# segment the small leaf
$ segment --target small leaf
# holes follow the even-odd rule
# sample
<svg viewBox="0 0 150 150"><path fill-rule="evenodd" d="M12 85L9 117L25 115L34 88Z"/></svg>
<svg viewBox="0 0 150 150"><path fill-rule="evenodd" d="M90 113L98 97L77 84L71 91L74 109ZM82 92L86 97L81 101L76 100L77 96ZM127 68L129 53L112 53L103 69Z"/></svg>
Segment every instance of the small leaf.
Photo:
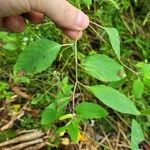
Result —
<svg viewBox="0 0 150 150"><path fill-rule="evenodd" d="M57 110L51 107L47 107L43 112L42 114L42 118L41 123L43 125L47 125L45 126L50 125L56 121L61 115Z"/></svg>
<svg viewBox="0 0 150 150"><path fill-rule="evenodd" d="M131 135L131 144L132 150L138 150L139 148L138 147L140 142L144 141L144 136L141 128L138 122L134 120L132 120Z"/></svg>
<svg viewBox="0 0 150 150"><path fill-rule="evenodd" d="M119 34L116 28L104 27L104 29L107 33L109 37L110 41L111 44L114 51L118 58L120 58L120 41Z"/></svg>
<svg viewBox="0 0 150 150"><path fill-rule="evenodd" d="M72 114L67 114L62 116L58 119L62 121L63 120L70 119L74 117L74 115Z"/></svg>
<svg viewBox="0 0 150 150"><path fill-rule="evenodd" d="M145 109L141 111L141 114L144 115L148 116L146 115L150 116L150 108L146 109Z"/></svg>
<svg viewBox="0 0 150 150"><path fill-rule="evenodd" d="M79 132L79 125L77 121L75 119L73 122L72 121L68 127L68 133L71 139L74 143L77 143L78 142Z"/></svg>
<svg viewBox="0 0 150 150"><path fill-rule="evenodd" d="M97 79L103 81L107 82L110 81L117 81L125 77L125 74L122 66L112 59L105 55L96 54L98 55L94 55L86 58L85 60L81 65L86 69L87 73L91 75ZM119 74L122 73L121 75Z"/></svg>
<svg viewBox="0 0 150 150"><path fill-rule="evenodd" d="M16 75L18 73L23 71L24 72L27 74L33 74L41 72L49 67L52 63L56 57L58 52L59 52L61 45L53 41L51 41L46 39L43 39L32 42L29 46L28 45L25 49L20 55L17 61L17 62L14 67L14 74Z"/></svg>
<svg viewBox="0 0 150 150"><path fill-rule="evenodd" d="M122 113L137 115L141 114L140 113L137 109L132 101L124 95L118 91L110 87L103 85L97 85L93 86L89 87L89 88L94 95L101 101L106 105L109 107Z"/></svg>
<svg viewBox="0 0 150 150"><path fill-rule="evenodd" d="M142 67L142 69L140 71L144 78L143 79L144 84L149 87L150 87L150 64L144 64Z"/></svg>
<svg viewBox="0 0 150 150"><path fill-rule="evenodd" d="M142 95L144 90L144 86L143 82L139 79L137 80L135 80L133 84L133 93L136 99L137 97L138 99L141 98Z"/></svg>
<svg viewBox="0 0 150 150"><path fill-rule="evenodd" d="M92 0L83 0L84 4L89 5L91 5L92 4Z"/></svg>
<svg viewBox="0 0 150 150"><path fill-rule="evenodd" d="M80 118L87 119L97 119L106 117L108 114L106 110L99 105L92 103L86 102L84 102L80 104L75 108L76 112L80 117Z"/></svg>

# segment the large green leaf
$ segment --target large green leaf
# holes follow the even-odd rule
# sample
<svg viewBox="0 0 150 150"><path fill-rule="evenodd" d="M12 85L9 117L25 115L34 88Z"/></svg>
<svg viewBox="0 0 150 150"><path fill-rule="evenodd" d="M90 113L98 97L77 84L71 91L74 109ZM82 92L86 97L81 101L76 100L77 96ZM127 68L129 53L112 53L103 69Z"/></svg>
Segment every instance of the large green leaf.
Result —
<svg viewBox="0 0 150 150"><path fill-rule="evenodd" d="M77 105L75 109L77 114L78 114L80 118L87 119L94 119L98 118L97 119L106 117L108 114L106 110L99 105L92 103L86 102L84 102L82 103L78 105Z"/></svg>
<svg viewBox="0 0 150 150"><path fill-rule="evenodd" d="M125 78L125 74L122 66L112 59L105 55L95 54L97 55L90 56L85 59L85 60L82 64L82 66L86 69L87 73L91 75L97 79L103 81L107 82L110 81L117 81L123 78L124 76Z"/></svg>
<svg viewBox="0 0 150 150"><path fill-rule="evenodd" d="M61 45L53 41L51 41L46 39L43 39L32 42L29 46L28 45L25 49L20 55L15 66L14 67L14 74L16 74L20 72L24 72L26 74L33 74L41 72L49 67L52 63L56 57L58 52L60 49Z"/></svg>
<svg viewBox="0 0 150 150"><path fill-rule="evenodd" d="M144 86L143 82L139 79L137 80L135 80L133 84L133 93L135 97L136 98L140 98L142 95L144 90Z"/></svg>
<svg viewBox="0 0 150 150"><path fill-rule="evenodd" d="M89 87L90 91L101 101L106 105L111 108L120 112L128 114L139 115L140 113L137 109L132 101L124 95L118 91L110 87L103 85L97 85Z"/></svg>
<svg viewBox="0 0 150 150"><path fill-rule="evenodd" d="M116 28L104 27L104 29L107 33L109 37L110 41L111 44L114 51L118 58L120 58L120 39L119 34Z"/></svg>
<svg viewBox="0 0 150 150"><path fill-rule="evenodd" d="M134 120L132 120L131 135L131 144L132 150L138 150L139 148L138 147L139 143L143 141L144 140L144 136L141 128L138 122Z"/></svg>

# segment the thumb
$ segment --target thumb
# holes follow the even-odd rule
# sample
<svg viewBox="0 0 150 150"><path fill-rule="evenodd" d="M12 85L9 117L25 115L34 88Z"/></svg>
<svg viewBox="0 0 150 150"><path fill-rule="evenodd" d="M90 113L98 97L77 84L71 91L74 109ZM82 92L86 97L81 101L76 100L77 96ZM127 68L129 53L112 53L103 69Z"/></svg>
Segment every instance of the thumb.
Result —
<svg viewBox="0 0 150 150"><path fill-rule="evenodd" d="M65 0L32 0L28 0L30 1L31 9L32 9L39 12L43 13L47 16L55 23L59 26L66 29L71 30L76 30L78 31L83 30L88 27L89 23L89 18L82 12L76 8L68 2Z"/></svg>

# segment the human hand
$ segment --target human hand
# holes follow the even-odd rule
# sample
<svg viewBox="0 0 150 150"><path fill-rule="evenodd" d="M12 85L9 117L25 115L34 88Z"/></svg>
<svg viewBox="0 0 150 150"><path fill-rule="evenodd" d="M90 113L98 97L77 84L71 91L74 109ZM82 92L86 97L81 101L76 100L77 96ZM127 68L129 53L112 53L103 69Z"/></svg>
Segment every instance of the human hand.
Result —
<svg viewBox="0 0 150 150"><path fill-rule="evenodd" d="M83 30L88 27L89 23L89 20L87 16L82 12L73 6L68 2L65 0L0 0L0 28L13 32L20 32L24 30L25 26L25 21L24 17L28 19L32 22L35 23L39 23L43 20L44 16L45 15L49 17L66 35L72 39L76 39L78 36L78 38L82 36L82 30Z"/></svg>

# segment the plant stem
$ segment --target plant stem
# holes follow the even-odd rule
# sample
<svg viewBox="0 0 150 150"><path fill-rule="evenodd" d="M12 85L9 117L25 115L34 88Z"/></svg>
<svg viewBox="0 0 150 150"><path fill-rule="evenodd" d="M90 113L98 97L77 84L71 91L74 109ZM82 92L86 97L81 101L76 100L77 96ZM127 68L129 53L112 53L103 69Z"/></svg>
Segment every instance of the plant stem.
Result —
<svg viewBox="0 0 150 150"><path fill-rule="evenodd" d="M105 28L100 25L92 21L90 21L90 23L96 25L96 26L101 28L103 29Z"/></svg>
<svg viewBox="0 0 150 150"><path fill-rule="evenodd" d="M78 57L77 44L77 40L76 38L74 50L75 54L75 83L73 92L72 103L73 114L74 114L75 106L75 95L78 83Z"/></svg>
<svg viewBox="0 0 150 150"><path fill-rule="evenodd" d="M75 43L71 43L67 44L63 44L60 46L64 47L69 46L73 46L74 44Z"/></svg>
<svg viewBox="0 0 150 150"><path fill-rule="evenodd" d="M110 46L103 38L90 24L89 26L97 35L103 42L109 46Z"/></svg>
<svg viewBox="0 0 150 150"><path fill-rule="evenodd" d="M136 71L135 71L123 63L121 59L119 58L118 57L119 62L127 69L137 76L139 78L141 78ZM92 30L96 33L99 38L109 46L111 47L99 34L91 25L89 25ZM90 23L96 25L96 26L101 28L103 29L105 28L100 25L94 22L90 21Z"/></svg>
<svg viewBox="0 0 150 150"><path fill-rule="evenodd" d="M135 71L123 63L122 60L118 58L118 59L122 66L123 66L127 69L129 70L139 78L141 79L141 78L136 71Z"/></svg>

